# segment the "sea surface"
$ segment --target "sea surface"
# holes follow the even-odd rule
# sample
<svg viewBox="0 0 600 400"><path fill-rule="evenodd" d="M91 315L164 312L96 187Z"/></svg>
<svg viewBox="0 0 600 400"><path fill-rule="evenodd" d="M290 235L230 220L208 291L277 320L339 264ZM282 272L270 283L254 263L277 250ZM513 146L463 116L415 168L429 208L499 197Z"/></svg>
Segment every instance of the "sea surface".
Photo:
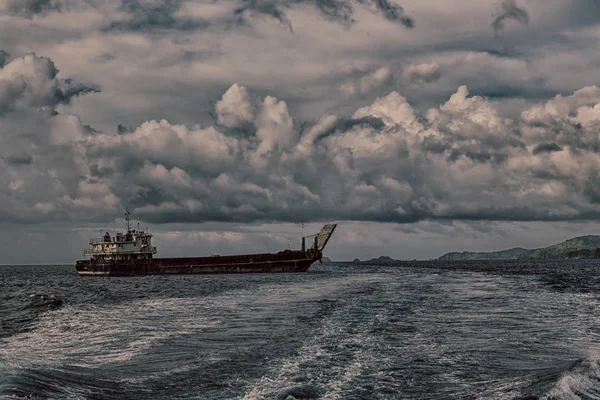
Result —
<svg viewBox="0 0 600 400"><path fill-rule="evenodd" d="M61 399L513 399L600 399L600 260L550 262L408 262L390 266L315 265L305 274L282 274L157 276L127 278L79 277L72 266L0 266L0 398Z"/></svg>

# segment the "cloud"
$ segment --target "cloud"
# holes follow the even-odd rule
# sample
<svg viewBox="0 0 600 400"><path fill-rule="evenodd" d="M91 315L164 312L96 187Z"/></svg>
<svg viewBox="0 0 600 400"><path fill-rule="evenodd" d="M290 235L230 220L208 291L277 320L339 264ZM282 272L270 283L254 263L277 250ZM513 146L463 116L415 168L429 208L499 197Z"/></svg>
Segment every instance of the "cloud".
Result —
<svg viewBox="0 0 600 400"><path fill-rule="evenodd" d="M522 104L521 112L512 117L505 116L489 98L470 94L467 86L460 86L443 104L425 111L414 107L407 98L395 90L355 110L351 117L327 113L313 123L294 118L286 101L267 95L262 99L239 84L232 85L215 105L216 126L175 124L166 120L152 120L115 132L101 132L83 124L78 116L56 110L75 95L91 93L90 86L77 87L69 78L61 78L52 60L30 54L13 60L0 69L3 113L0 117L0 162L5 173L0 178L0 222L27 222L43 220L104 221L128 203L141 220L157 223L215 221L234 222L348 220L405 223L424 220L505 220L509 221L570 220L600 217L600 179L596 171L600 168L600 146L597 127L600 120L600 89L592 86L536 104Z"/></svg>
<svg viewBox="0 0 600 400"><path fill-rule="evenodd" d="M316 6L321 15L328 19L345 24L350 24L354 22L353 16L354 14L352 1L346 0L294 0L290 1L282 0L243 0L240 5L234 12L242 21L246 19L248 15L265 15L276 19L286 26L291 30L292 24L285 11L299 4L304 4ZM413 18L406 15L403 8L386 0L355 0L360 5L365 6L390 21L402 25L407 28L412 28L415 24Z"/></svg>
<svg viewBox="0 0 600 400"><path fill-rule="evenodd" d="M374 8L382 15L387 19L393 22L396 22L401 24L408 28L413 28L415 23L413 18L405 15L404 10L401 6L392 3L386 0L357 0L363 4L367 4Z"/></svg>
<svg viewBox="0 0 600 400"><path fill-rule="evenodd" d="M353 118L377 118L383 121L388 126L399 126L408 127L413 125L416 121L416 117L413 109L407 101L405 97L396 92L391 92L389 95L376 99L373 104L359 109L354 113Z"/></svg>
<svg viewBox="0 0 600 400"><path fill-rule="evenodd" d="M69 103L72 98L90 93L97 93L101 91L100 86L73 82L72 78L68 78L59 82L59 86L57 90L57 97L59 101L65 104Z"/></svg>
<svg viewBox="0 0 600 400"><path fill-rule="evenodd" d="M23 165L23 166L32 164L33 160L32 156L27 154L10 154L1 158L7 163L11 165Z"/></svg>
<svg viewBox="0 0 600 400"><path fill-rule="evenodd" d="M441 76L441 70L440 66L437 62L433 61L428 63L409 64L404 68L403 72L405 79L412 83L418 83L422 84L429 83L439 80Z"/></svg>
<svg viewBox="0 0 600 400"><path fill-rule="evenodd" d="M221 99L216 104L215 109L217 116L217 122L221 125L228 127L237 127L244 123L251 122L254 118L254 106L246 88L237 84L234 84L224 93Z"/></svg>
<svg viewBox="0 0 600 400"><path fill-rule="evenodd" d="M2 68L4 66L10 55L6 52L2 50L0 50L0 68Z"/></svg>
<svg viewBox="0 0 600 400"><path fill-rule="evenodd" d="M0 12L7 12L13 15L17 15L31 18L33 15L43 13L48 11L60 9L62 2L59 0L0 0Z"/></svg>
<svg viewBox="0 0 600 400"><path fill-rule="evenodd" d="M283 9L289 5L285 4L277 4L282 2L275 0L243 0L240 6L234 12L243 21L247 14L254 14L265 15L276 19L291 29L291 22L287 17Z"/></svg>
<svg viewBox="0 0 600 400"><path fill-rule="evenodd" d="M56 218L64 218L68 213L60 213L76 202L69 200L82 184L82 177L88 173L87 161L82 143L87 135L86 130L77 116L58 114L56 108L69 102L73 96L95 91L84 85L76 85L70 80L61 80L51 59L29 54L13 60L0 69L0 130L4 133L0 138L0 162L3 166L4 172L0 184L6 190L0 190L0 203L9 207L0 213L0 220L35 221L38 217L43 219L57 211Z"/></svg>
<svg viewBox="0 0 600 400"><path fill-rule="evenodd" d="M256 134L259 144L251 159L252 165L256 167L265 167L268 163L268 158L281 156L283 152L289 148L293 142L296 136L293 127L293 121L288 111L286 103L268 95L264 100L261 110L256 120Z"/></svg>
<svg viewBox="0 0 600 400"><path fill-rule="evenodd" d="M486 98L469 95L466 87L461 87L447 102L420 117L404 97L394 92L355 112L351 121L328 115L305 132L297 131L285 103L272 97L266 97L253 123L256 127L256 137L234 139L215 133L223 145L223 155L210 162L204 161L212 152L196 156L195 167L175 158L152 159L153 171L159 171L161 179L152 183L162 194L155 198L155 205L140 206L138 212L151 221L180 220L184 215L187 220L250 221L255 220L288 221L342 218L358 220L407 222L424 219L561 220L600 215L590 192L589 173L597 162L595 153L587 147L571 147L571 151L546 146L528 131L540 125L534 118L545 118L545 110L556 110L555 100L525 109L520 120L505 119ZM572 106L563 108L565 118L573 118L573 107L577 107L577 123L588 120L588 114L600 101L592 87L562 101ZM129 172L121 177L129 182L120 187L138 187L151 184L147 181L136 181ZM152 146L154 154L174 145ZM140 164L138 170L147 171L150 164ZM228 161L215 168L214 162L219 159ZM208 166L213 169L209 175L200 171ZM129 142L149 142L138 138L132 137ZM571 179L578 181L576 190L570 186ZM163 121L160 128L173 129ZM545 133L558 139L552 129ZM554 172L552 177L541 173L549 170ZM180 178L169 176L178 171ZM152 136L165 137L157 131ZM217 202L212 193L219 193Z"/></svg>
<svg viewBox="0 0 600 400"><path fill-rule="evenodd" d="M433 82L438 81L442 75L441 71L441 67L438 62L432 61L431 62L398 64L386 65L375 68L347 67L340 69L341 74L351 77L339 86L340 92L347 98L366 95L377 91L381 92L387 88L391 87L395 84L400 84L406 86L413 84L422 85Z"/></svg>
<svg viewBox="0 0 600 400"><path fill-rule="evenodd" d="M333 10L342 10L340 4L347 4L351 12L348 24L325 16L316 5L325 7L327 3L286 1L274 3L294 26L294 33L285 32L277 21L262 14L244 13L241 24L234 11L245 4L234 0L216 2L205 0L146 0L106 2L95 0L64 0L59 9L38 14L32 19L7 16L0 28L3 49L15 55L33 51L52 58L64 74L82 82L96 82L105 92L74 104L69 109L98 130L113 131L117 124L136 126L145 120L164 118L188 125L211 122L211 99L218 99L233 82L238 82L263 96L268 94L286 101L293 114L312 120L319 119L321 109L349 115L365 101L397 89L416 106L440 104L460 85L467 84L472 92L501 100L517 97L530 101L539 101L559 93L568 93L593 83L596 60L592 49L598 39L590 25L585 32L573 18L582 16L583 6L578 0L569 4L569 19L562 18L564 7L563 0L523 3L529 14L541 17L530 22L530 30L513 32L519 45L505 47L488 34L491 21L489 4L468 2L468 15L447 4L433 8L424 3L396 1L418 22L421 18L426 23L407 30L386 21L373 2L333 2ZM360 95L360 74L343 79L336 73L343 64L367 65L366 73L372 73L382 66L391 69L393 81ZM430 83L425 82L434 75L413 75L416 91L402 72L404 65L431 64L435 59L444 75ZM481 58L454 62L470 53L481 53ZM340 91L340 86L347 83L343 89L358 94L349 96Z"/></svg>
<svg viewBox="0 0 600 400"><path fill-rule="evenodd" d="M347 1L130 0L122 1L76 0L0 1L1 66L0 101L0 221L36 222L74 220L78 225L110 220L127 203L148 221L289 221L339 218L380 221L432 221L496 219L597 219L599 153L597 83L598 13L591 12L594 0L565 0L497 2L497 12L490 16L490 3L468 0L458 3ZM511 31L504 42L489 35L491 21L496 32ZM403 29L402 16L418 21L411 29ZM30 52L50 58L54 67L42 57L26 60ZM358 66L352 71L341 72L342 65Z"/></svg>
<svg viewBox="0 0 600 400"><path fill-rule="evenodd" d="M529 15L527 11L523 8L518 6L515 0L503 0L500 6L496 16L492 22L492 26L495 31L498 32L504 29L506 20L514 20L524 25L529 25Z"/></svg>
<svg viewBox="0 0 600 400"><path fill-rule="evenodd" d="M364 95L372 91L383 87L393 81L393 75L389 67L383 66L369 73L367 73L354 81L349 81L344 83L340 86L340 90L344 95L349 96Z"/></svg>
<svg viewBox="0 0 600 400"><path fill-rule="evenodd" d="M122 0L121 10L127 14L129 18L121 19L115 19L110 24L110 29L134 31L145 31L168 30L191 31L200 28L204 28L209 25L209 21L196 18L191 18L181 11L184 0L165 0L161 1L151 0Z"/></svg>
<svg viewBox="0 0 600 400"><path fill-rule="evenodd" d="M553 142L551 143L543 143L538 145L534 148L533 153L535 155L546 152L547 153L548 153L556 151L560 151L563 149L559 145Z"/></svg>
<svg viewBox="0 0 600 400"><path fill-rule="evenodd" d="M45 107L53 109L60 104L68 104L73 97L88 93L101 91L98 87L74 82L70 79L62 80L57 79L58 70L49 58L39 57L32 53L13 60L0 68L0 114L13 110Z"/></svg>

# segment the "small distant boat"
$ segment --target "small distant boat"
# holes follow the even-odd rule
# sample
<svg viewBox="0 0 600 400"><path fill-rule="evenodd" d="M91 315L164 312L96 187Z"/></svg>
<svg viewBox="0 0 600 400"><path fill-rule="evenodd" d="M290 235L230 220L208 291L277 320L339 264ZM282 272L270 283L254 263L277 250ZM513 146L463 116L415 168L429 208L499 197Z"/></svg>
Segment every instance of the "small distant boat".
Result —
<svg viewBox="0 0 600 400"><path fill-rule="evenodd" d="M101 238L92 238L89 243L91 248L84 250L84 255L92 258L85 260L76 261L76 271L83 276L128 276L170 274L212 274L235 273L281 273L306 272L313 263L322 259L324 249L338 224L325 224L318 234L301 238L301 250L285 250L274 253L261 253L224 256L216 255L201 257L167 258L153 258L158 251L152 244L152 234L139 229L131 229L131 215L127 209L125 214L126 224L126 232L117 231L113 237L108 231ZM314 238L311 248L306 249L306 238Z"/></svg>

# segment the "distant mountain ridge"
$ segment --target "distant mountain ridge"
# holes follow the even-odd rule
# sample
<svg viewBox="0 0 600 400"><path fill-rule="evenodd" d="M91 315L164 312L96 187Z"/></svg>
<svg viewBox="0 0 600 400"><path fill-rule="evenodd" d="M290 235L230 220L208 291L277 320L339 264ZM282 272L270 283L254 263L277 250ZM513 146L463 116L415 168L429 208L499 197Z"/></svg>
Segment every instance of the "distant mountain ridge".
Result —
<svg viewBox="0 0 600 400"><path fill-rule="evenodd" d="M586 258L600 258L600 235L589 235L572 238L558 244L542 248L532 249L525 249L520 247L494 252L452 252L442 255L438 260L505 260L528 259L563 259Z"/></svg>

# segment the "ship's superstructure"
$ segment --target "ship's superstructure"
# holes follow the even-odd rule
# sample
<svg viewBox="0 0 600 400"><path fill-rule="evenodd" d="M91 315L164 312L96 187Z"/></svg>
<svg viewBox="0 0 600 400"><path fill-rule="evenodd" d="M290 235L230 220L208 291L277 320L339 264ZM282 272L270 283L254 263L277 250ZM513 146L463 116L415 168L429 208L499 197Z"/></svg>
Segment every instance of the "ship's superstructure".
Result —
<svg viewBox="0 0 600 400"><path fill-rule="evenodd" d="M102 237L90 239L89 243L91 248L84 250L84 256L91 256L93 261L104 262L130 260L151 260L153 255L157 252L156 247L152 246L152 235L142 230L131 228L131 214L127 209L125 214L126 224L126 232L117 231L113 237L107 231Z"/></svg>
<svg viewBox="0 0 600 400"><path fill-rule="evenodd" d="M92 258L88 260L80 260L76 262L76 269L80 275L113 276L125 276L167 274L249 273L306 272L314 262L321 260L324 249L338 224L326 224L318 234L302 238L301 250L286 250L275 253L263 253L223 256L172 258L153 258L158 251L152 244L152 235L146 231L131 228L130 214L128 209L125 214L126 222L126 230L122 232L118 231L112 237L108 231L101 238L94 238L89 241L91 248L84 250L84 255ZM306 249L306 238L312 238L313 242L310 248Z"/></svg>

